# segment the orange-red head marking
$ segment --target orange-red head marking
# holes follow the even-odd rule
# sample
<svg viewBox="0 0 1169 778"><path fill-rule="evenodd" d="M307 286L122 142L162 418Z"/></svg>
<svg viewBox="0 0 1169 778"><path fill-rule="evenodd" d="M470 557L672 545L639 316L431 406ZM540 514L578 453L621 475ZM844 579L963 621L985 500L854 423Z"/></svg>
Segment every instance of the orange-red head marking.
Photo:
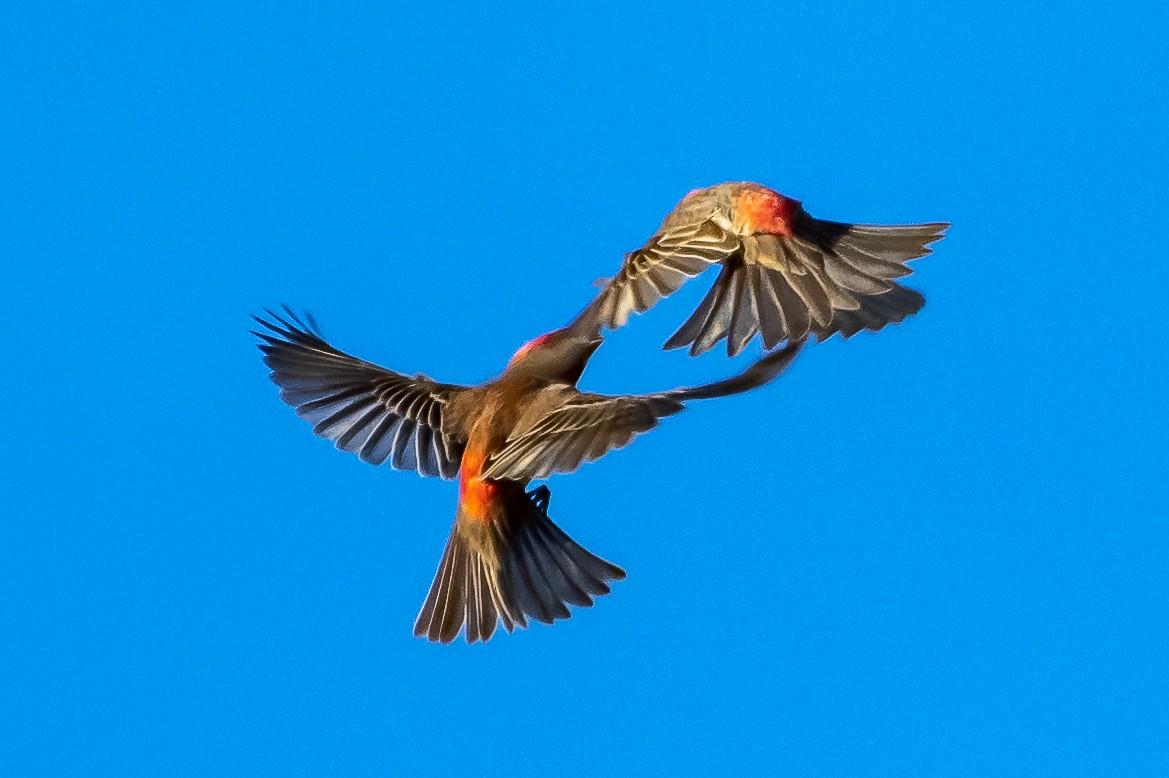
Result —
<svg viewBox="0 0 1169 778"><path fill-rule="evenodd" d="M787 237L792 236L794 220L800 209L800 202L763 187L759 187L746 190L737 196L735 203L736 218L734 227L744 232L762 232Z"/></svg>
<svg viewBox="0 0 1169 778"><path fill-rule="evenodd" d="M524 344L515 352L509 361L509 366L516 363L536 348L547 343L556 332L543 334Z"/></svg>
<svg viewBox="0 0 1169 778"><path fill-rule="evenodd" d="M522 346L509 361L505 373L513 377L526 376L551 381L559 381L575 384L579 379L587 362L601 343L600 333L593 333L593 327L585 326L582 331L576 331L570 326L540 336Z"/></svg>

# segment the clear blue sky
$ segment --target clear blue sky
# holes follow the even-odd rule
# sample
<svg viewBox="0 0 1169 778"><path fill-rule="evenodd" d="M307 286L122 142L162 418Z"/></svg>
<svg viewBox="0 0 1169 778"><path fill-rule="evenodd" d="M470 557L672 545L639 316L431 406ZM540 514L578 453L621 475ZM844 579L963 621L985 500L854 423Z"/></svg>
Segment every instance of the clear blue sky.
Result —
<svg viewBox="0 0 1169 778"><path fill-rule="evenodd" d="M717 773L1145 774L1169 771L1167 685L1166 286L1166 18L1159 4L887 3L863 11L848 4L583 10L345 9L284 3L201 3L189 10L26 4L8 12L0 39L0 334L6 414L0 483L0 763L3 774L271 775ZM949 220L956 226L911 279L930 302L904 326L811 348L780 383L747 397L696 406L620 453L552 482L552 516L581 543L630 571L611 596L565 623L498 637L486 646L432 646L410 635L454 514L454 485L368 466L320 441L278 399L248 333L248 313L282 302L313 309L336 345L398 370L469 383L493 376L520 343L567 320L688 189L728 179L756 179L799 198L821 218L882 222ZM583 377L588 390L647 391L717 377L744 364L656 351L703 291L697 283L610 339Z"/></svg>

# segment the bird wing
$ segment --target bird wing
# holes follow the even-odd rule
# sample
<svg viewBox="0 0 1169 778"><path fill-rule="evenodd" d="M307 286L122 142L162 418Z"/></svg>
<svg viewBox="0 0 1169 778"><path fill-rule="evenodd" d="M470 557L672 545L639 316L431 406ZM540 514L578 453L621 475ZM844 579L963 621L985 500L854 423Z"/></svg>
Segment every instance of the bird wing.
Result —
<svg viewBox="0 0 1169 778"><path fill-rule="evenodd" d="M920 310L925 298L893 281L912 272L905 263L931 253L927 245L941 238L949 225L944 223L894 226L848 224L814 219L801 209L795 215L790 236L758 231L741 234L724 214L716 212L705 220L678 225L654 235L643 247L627 255L619 272L608 282L582 316L592 316L599 326L614 329L625 324L632 313L642 313L712 265L722 265L720 274L703 301L665 345L667 349L689 346L691 355L703 354L725 338L729 356L737 355L758 333L769 350L784 341L796 341L812 335L821 340L840 332L846 339L862 329L877 330Z"/></svg>
<svg viewBox="0 0 1169 778"><path fill-rule="evenodd" d="M536 421L531 427L508 439L503 448L488 458L483 473L484 478L519 480L542 479L555 472L572 473L585 462L595 460L609 451L627 446L636 435L656 427L659 419L682 411L683 403L665 394L633 396L614 396L580 393L563 384L544 391L564 393L564 403Z"/></svg>
<svg viewBox="0 0 1169 778"><path fill-rule="evenodd" d="M483 478L525 481L545 478L554 473L569 473L611 451L628 445L636 435L654 429L660 419L680 412L687 401L727 396L752 390L772 381L791 363L803 344L798 341L765 356L739 375L719 382L651 394L614 396L579 392L563 383L547 387L541 405L552 408L525 424L521 422L500 450L488 457L483 468Z"/></svg>
<svg viewBox="0 0 1169 778"><path fill-rule="evenodd" d="M302 418L314 425L313 433L335 442L338 449L356 454L364 461L378 466L388 460L393 468L450 479L456 476L465 442L443 429L443 414L447 401L464 387L439 383L421 375L409 377L359 359L334 348L323 339L314 319L306 313L307 323L286 307L287 319L267 310L269 319L253 317L267 332L253 331L263 342L259 344L272 381L281 388L280 397Z"/></svg>
<svg viewBox="0 0 1169 778"><path fill-rule="evenodd" d="M627 254L619 271L604 286L590 308L607 329L616 329L624 325L631 314L644 312L665 297L674 293L689 279L741 252L742 246L740 237L708 219L657 232L643 247Z"/></svg>

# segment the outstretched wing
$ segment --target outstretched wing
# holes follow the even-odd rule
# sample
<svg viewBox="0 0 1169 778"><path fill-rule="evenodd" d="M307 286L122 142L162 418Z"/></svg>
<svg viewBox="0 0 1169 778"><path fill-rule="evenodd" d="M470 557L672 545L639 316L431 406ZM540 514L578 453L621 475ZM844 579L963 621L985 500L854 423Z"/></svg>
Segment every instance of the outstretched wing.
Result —
<svg viewBox="0 0 1169 778"><path fill-rule="evenodd" d="M286 307L287 319L267 310L268 319L253 317L268 332L252 331L263 341L259 346L283 401L295 409L299 416L314 425L313 433L335 442L338 449L356 454L364 461L378 466L388 460L393 468L451 479L457 474L464 442L442 428L445 403L463 387L438 383L422 375L409 377L359 359L329 346L310 314L307 323Z"/></svg>
<svg viewBox="0 0 1169 778"><path fill-rule="evenodd" d="M582 393L566 385L549 386L537 403L548 410L513 432L503 447L486 460L483 478L526 481L545 478L554 473L569 473L611 451L628 445L636 435L654 428L660 419L681 412L686 401L728 396L757 388L773 380L790 364L803 344L794 343L764 357L738 376L715 383L651 394L616 396Z"/></svg>
<svg viewBox="0 0 1169 778"><path fill-rule="evenodd" d="M624 325L631 314L644 312L661 299L677 291L687 280L700 274L713 265L721 263L741 253L742 247L740 237L708 219L703 221L660 231L642 247L626 255L620 270L604 287L591 307L607 329L615 329Z"/></svg>
<svg viewBox="0 0 1169 778"><path fill-rule="evenodd" d="M610 329L621 327L632 313L642 313L714 264L722 266L718 278L693 314L665 344L665 349L689 346L691 355L703 354L725 338L729 355L735 356L758 334L767 348L812 336L822 340L840 332L846 338L863 329L878 330L918 311L925 298L893 281L912 272L905 263L931 253L927 245L941 238L949 225L944 223L897 226L847 224L814 219L796 202L757 185L735 184L714 186L695 199L688 197L643 247L627 255L619 272L609 281L583 315ZM761 192L784 209L785 222L779 231L772 222L754 228L750 215L737 212L736 197L751 196L757 204ZM699 208L703 202L713 203L706 211Z"/></svg>
<svg viewBox="0 0 1169 778"><path fill-rule="evenodd" d="M635 396L611 396L581 393L565 385L557 385L543 391L561 394L562 403L526 429L510 438L502 449L488 458L482 474L486 478L524 481L545 478L551 474L573 472L585 462L596 460L607 452L628 445L636 435L655 428L659 419L680 412L684 407L682 402L665 394Z"/></svg>

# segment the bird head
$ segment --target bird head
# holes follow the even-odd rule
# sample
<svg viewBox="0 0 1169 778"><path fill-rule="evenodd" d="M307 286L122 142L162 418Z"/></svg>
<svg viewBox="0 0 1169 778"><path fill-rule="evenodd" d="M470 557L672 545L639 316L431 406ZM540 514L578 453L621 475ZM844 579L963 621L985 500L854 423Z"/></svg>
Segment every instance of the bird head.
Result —
<svg viewBox="0 0 1169 778"><path fill-rule="evenodd" d="M512 357L505 371L508 376L527 376L564 381L574 384L578 381L589 359L603 341L599 335L569 326L544 334L524 344Z"/></svg>

